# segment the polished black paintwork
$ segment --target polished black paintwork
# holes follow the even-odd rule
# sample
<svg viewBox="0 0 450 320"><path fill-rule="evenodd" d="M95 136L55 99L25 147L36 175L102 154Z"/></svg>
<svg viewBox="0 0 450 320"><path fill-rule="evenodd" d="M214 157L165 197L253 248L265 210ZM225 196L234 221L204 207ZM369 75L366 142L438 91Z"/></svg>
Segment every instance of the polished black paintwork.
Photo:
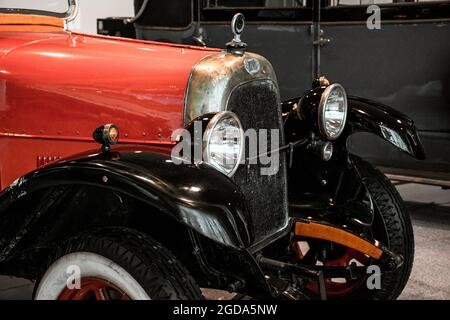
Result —
<svg viewBox="0 0 450 320"><path fill-rule="evenodd" d="M290 100L283 103L284 126L288 143L294 143L305 138L307 143L301 145L292 151L292 165L288 171L289 185L289 195L290 217L295 218L311 218L321 220L328 219L337 225L349 225L358 230L370 227L374 219L373 202L366 186L359 173L358 169L346 147L346 141L351 130L344 131L343 136L333 143L334 147L333 155L329 161L324 161L310 149L314 144L325 140L320 135L317 123L317 109L324 87L312 90L303 97Z"/></svg>
<svg viewBox="0 0 450 320"><path fill-rule="evenodd" d="M346 145L347 141L351 135L361 132L368 132L376 135L395 146L400 150L419 160L425 159L425 151L419 137L417 128L412 120L405 115L390 107L370 100L352 96L348 96L348 110L346 128L336 143ZM321 87L312 90L307 93L301 98L296 98L285 101L282 108L286 118L289 114L289 109L295 108L294 112L298 114L297 124L291 120L285 129L288 135L296 134L296 140L301 136L298 131L302 131L304 136L310 129L319 135L317 111L321 96L325 88Z"/></svg>
<svg viewBox="0 0 450 320"><path fill-rule="evenodd" d="M239 189L230 179L206 164L194 165L177 165L172 162L171 157L161 153L142 152L138 147L134 151L115 149L115 151L98 154L88 154L41 169L27 175L0 194L0 213L1 227L9 232L0 230L0 235L10 234L14 240L23 232L23 226L3 215L9 207L20 200L27 201L27 196L52 187L62 187L70 185L84 185L97 186L119 192L138 199L164 212L183 224L208 238L226 246L237 248L249 247L252 243L252 231L245 202ZM8 239L1 239L2 249L9 245ZM15 227L17 234L10 233ZM33 217L25 217L26 221Z"/></svg>
<svg viewBox="0 0 450 320"><path fill-rule="evenodd" d="M284 236L286 232L268 235L265 244L254 241L254 232L244 197L236 184L227 177L208 165L204 164L195 165L191 164L175 165L167 154L135 146L115 146L112 151L100 153L93 151L74 156L70 159L40 169L23 177L0 194L0 261L3 267L15 259L22 259L35 250L52 246L55 231L62 233L60 241L83 230L87 231L94 226L89 224L98 218L111 220L94 224L96 228L118 224L146 231L148 226L138 225L151 223L161 233L166 233L175 247L171 248L197 278L199 284L227 290L229 285L242 283L242 290L255 296L270 296L271 289L253 255L262 245L267 245ZM87 221L72 207L81 201L70 190L81 186L92 188L95 197L103 197L110 191L120 200L116 205L122 207L109 209L117 212L95 212L95 207L91 208L91 219ZM135 199L146 204L145 211L133 215L134 225L129 225L128 202L124 196ZM152 208L165 214L189 231L190 238L186 239L178 234L179 230L152 213ZM34 270L22 265L20 269L9 271L12 275L34 277ZM52 213L53 207L62 207L66 212ZM211 118L212 114L204 117L205 124ZM73 231L69 224L79 224ZM35 263L39 256L30 255ZM112 201L108 196L103 201ZM66 206L60 201L67 201Z"/></svg>
<svg viewBox="0 0 450 320"><path fill-rule="evenodd" d="M321 221L327 220L337 226L348 225L352 230L365 232L372 224L374 220L374 206L372 197L360 175L352 156L344 150L338 150L328 164L312 156L300 154L305 150L301 150L297 152L295 165L289 171L289 202L291 218L311 219ZM304 166L308 166L308 171L303 170ZM322 184L321 181L326 181L326 185Z"/></svg>
<svg viewBox="0 0 450 320"><path fill-rule="evenodd" d="M330 161L326 162L313 154L308 145L295 149L293 156L293 165L288 172L289 182L289 195L290 215L294 218L306 218L311 216L319 220L330 219L337 225L343 224L351 225L358 230L370 227L374 219L374 211L372 197L360 175L353 156L348 152L347 143L351 135L360 132L365 132L374 134L395 146L412 157L422 159L426 156L413 121L404 115L393 109L366 99L355 97L348 97L348 111L346 127L340 138L333 142L334 146L334 153ZM317 111L321 96L326 87L319 87L310 91L301 98L295 98L282 103L283 116L287 142L291 143L303 139L310 139L309 146L315 142L322 140L318 127L318 116Z"/></svg>
<svg viewBox="0 0 450 320"><path fill-rule="evenodd" d="M412 120L403 114L390 107L375 102L370 100L352 96L348 98L349 108L346 131L343 137L359 132L370 132L377 135L418 160L423 160L426 158L424 149L420 140L417 128Z"/></svg>

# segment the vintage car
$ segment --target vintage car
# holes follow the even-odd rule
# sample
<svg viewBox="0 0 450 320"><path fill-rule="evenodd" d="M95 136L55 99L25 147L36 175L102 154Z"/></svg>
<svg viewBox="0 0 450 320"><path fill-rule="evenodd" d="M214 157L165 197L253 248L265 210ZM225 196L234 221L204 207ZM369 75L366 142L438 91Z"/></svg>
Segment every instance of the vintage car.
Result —
<svg viewBox="0 0 450 320"><path fill-rule="evenodd" d="M248 22L245 38L250 50L259 53L269 60L277 73L282 100L298 96L311 86L311 60L314 43L321 45L320 69L331 81L335 80L344 85L348 94L365 97L386 104L407 115L416 123L427 157L426 161L418 161L366 134L354 135L349 142L349 149L374 164L392 179L450 187L450 40L450 0L431 1L427 0L379 0L371 1L349 0L322 0L321 17L322 41L312 38L313 6L320 1L304 0L207 0L203 1L183 0L149 1L135 0L136 17L133 24L123 23L124 19L115 18L99 19L98 32L102 34L120 35L141 39L198 45L221 46L229 36L229 21L236 11L242 12ZM371 4L376 4L379 9L380 25L375 27L373 18L377 15ZM168 18L160 12L170 11Z"/></svg>
<svg viewBox="0 0 450 320"><path fill-rule="evenodd" d="M314 81L312 88L300 99L281 102L277 78L269 60L246 50L243 14L235 14L231 24L234 37L223 50L75 33L68 30L66 25L77 13L77 1L1 1L0 16L0 256L0 274L36 280L35 298L52 300L159 299L208 299L206 288L219 289L254 298L293 299L396 299L408 281L414 258L414 238L410 220L398 192L383 174L368 163L349 153L345 143L356 132L371 132L413 158L424 159L425 155L413 122L406 116L388 107L366 99L347 96L343 87L322 77Z"/></svg>

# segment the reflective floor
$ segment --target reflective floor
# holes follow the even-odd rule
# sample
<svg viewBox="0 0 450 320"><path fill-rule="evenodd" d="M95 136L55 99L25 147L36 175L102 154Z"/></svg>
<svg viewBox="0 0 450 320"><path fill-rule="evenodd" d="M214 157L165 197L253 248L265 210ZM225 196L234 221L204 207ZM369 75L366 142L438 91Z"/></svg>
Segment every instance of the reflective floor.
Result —
<svg viewBox="0 0 450 320"><path fill-rule="evenodd" d="M416 255L412 274L407 286L400 298L405 299L450 299L450 190L443 190L437 187L410 184L396 185L398 189L407 203L408 208L413 221L416 243ZM30 299L33 289L33 284L21 279L14 279L7 277L0 277L0 299ZM209 296L219 299L227 296L219 292L210 292Z"/></svg>

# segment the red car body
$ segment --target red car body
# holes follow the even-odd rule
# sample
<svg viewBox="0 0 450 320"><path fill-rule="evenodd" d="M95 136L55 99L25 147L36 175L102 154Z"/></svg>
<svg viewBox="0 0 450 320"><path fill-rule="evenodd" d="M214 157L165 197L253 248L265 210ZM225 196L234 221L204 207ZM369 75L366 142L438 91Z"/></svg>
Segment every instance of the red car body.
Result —
<svg viewBox="0 0 450 320"><path fill-rule="evenodd" d="M0 151L0 189L4 190L16 179L33 170L48 163L97 147L92 138L93 129L113 121L121 130L120 144L138 144L165 147L170 150L172 145L171 134L174 129L182 127L184 101L187 84L192 67L201 59L218 50L80 34L58 30L53 31L22 27L18 28L0 26Z"/></svg>

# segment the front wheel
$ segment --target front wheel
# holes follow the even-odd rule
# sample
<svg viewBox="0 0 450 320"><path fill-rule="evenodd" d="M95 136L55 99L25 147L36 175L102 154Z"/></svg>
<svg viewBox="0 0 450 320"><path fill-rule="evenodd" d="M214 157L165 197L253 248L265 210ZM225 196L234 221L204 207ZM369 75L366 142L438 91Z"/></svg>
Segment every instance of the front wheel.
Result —
<svg viewBox="0 0 450 320"><path fill-rule="evenodd" d="M414 256L414 239L411 221L400 195L386 176L367 162L353 155L352 158L375 204L375 219L370 231L371 236L385 245L391 251L404 257L403 265L399 269L389 272L382 271L379 288L368 289L366 278L347 279L343 278L325 278L325 286L328 298L341 299L378 299L387 300L396 299L402 292L409 278L412 269ZM313 258L310 262L317 266L348 266L353 263L359 266L368 266L374 263L369 257L355 250L335 244L321 242L317 243L311 242L312 251L308 255ZM318 294L318 287L316 283L307 284L307 289L314 299ZM326 250L325 258L321 257L322 250Z"/></svg>
<svg viewBox="0 0 450 320"><path fill-rule="evenodd" d="M203 298L199 288L188 272L167 249L146 235L132 230L120 228L113 228L98 231L92 234L77 236L67 241L56 249L45 269L46 271L36 285L35 299L40 300L178 300L190 300Z"/></svg>
<svg viewBox="0 0 450 320"><path fill-rule="evenodd" d="M380 290L365 290L361 293L364 298L381 299L396 299L402 292L410 276L414 259L414 235L411 220L400 195L394 186L384 174L367 162L355 156L353 159L359 171L364 182L376 205L376 214L372 232L375 239L381 241L392 251L403 256L404 260L403 264L397 271L383 273L381 280L381 286Z"/></svg>

